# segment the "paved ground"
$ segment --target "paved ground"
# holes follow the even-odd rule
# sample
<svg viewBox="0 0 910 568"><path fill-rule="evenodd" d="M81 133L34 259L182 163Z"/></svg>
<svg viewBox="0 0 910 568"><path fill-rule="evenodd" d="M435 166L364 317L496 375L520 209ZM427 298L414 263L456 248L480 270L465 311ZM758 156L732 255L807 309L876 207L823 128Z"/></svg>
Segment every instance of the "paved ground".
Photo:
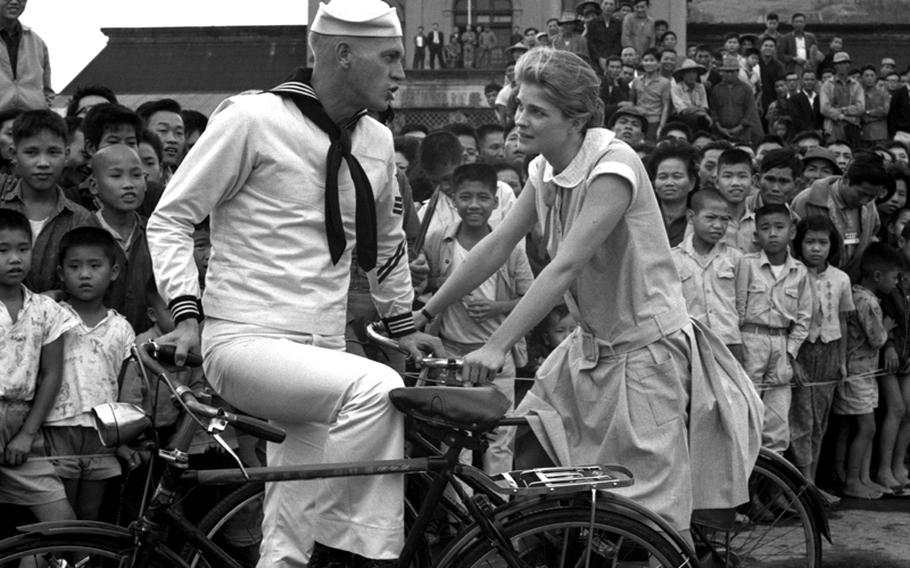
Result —
<svg viewBox="0 0 910 568"><path fill-rule="evenodd" d="M910 568L910 498L888 498L876 501L846 499L835 508L829 510L829 515L833 544L824 543L823 560L824 568Z"/></svg>

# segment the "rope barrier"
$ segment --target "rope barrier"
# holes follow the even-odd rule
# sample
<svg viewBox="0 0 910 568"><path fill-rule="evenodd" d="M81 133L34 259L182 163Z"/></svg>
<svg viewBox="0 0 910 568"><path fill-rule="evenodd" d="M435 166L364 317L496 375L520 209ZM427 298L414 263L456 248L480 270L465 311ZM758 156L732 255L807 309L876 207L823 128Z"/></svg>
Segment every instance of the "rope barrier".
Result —
<svg viewBox="0 0 910 568"><path fill-rule="evenodd" d="M786 384L772 385L754 385L757 391L762 392L768 390L784 388L796 389L797 388L806 388L839 385L849 382L857 382L888 375L897 374L883 369L878 369L856 374L842 379L806 382L802 383L792 382Z"/></svg>

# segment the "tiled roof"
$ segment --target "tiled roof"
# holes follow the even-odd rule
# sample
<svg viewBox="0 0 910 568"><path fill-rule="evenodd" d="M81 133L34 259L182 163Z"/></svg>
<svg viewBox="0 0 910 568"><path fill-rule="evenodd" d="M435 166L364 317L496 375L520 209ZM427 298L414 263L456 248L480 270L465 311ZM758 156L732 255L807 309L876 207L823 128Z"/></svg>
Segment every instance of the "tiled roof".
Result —
<svg viewBox="0 0 910 568"><path fill-rule="evenodd" d="M61 95L71 95L77 86L99 83L109 87L130 106L134 106L127 95L141 95L143 100L178 93L183 95L172 97L185 102L187 108L212 107L227 95L251 89L264 89L281 82L295 67L307 65L306 26L244 26L240 27L128 28L106 28L101 30L109 37L108 45L62 90Z"/></svg>

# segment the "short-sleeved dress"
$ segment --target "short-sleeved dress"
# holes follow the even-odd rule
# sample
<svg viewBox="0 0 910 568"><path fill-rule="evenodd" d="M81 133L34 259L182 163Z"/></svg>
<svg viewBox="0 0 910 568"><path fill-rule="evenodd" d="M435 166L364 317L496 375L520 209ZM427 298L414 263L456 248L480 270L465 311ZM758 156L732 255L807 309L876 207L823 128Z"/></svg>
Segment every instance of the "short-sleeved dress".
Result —
<svg viewBox="0 0 910 568"><path fill-rule="evenodd" d="M761 405L747 378L718 339L689 319L657 201L644 167L634 151L605 128L588 129L581 149L566 169L556 175L543 157L538 157L528 168L536 195L537 211L551 258L557 254L561 241L582 209L592 181L600 175L617 175L630 182L633 192L631 203L614 231L584 267L566 294L567 303L581 325L543 362L534 385L515 413L530 416L529 424L549 456L559 464L621 463L633 472L635 484L621 492L658 513L678 529L688 528L692 509L732 507L748 499L747 478L758 452ZM701 472L700 465L710 464L710 471Z"/></svg>

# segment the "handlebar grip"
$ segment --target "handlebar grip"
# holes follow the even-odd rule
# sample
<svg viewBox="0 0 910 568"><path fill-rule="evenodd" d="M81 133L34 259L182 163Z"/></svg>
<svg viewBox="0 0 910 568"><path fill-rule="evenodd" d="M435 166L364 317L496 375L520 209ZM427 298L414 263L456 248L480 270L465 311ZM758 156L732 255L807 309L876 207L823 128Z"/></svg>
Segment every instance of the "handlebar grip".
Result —
<svg viewBox="0 0 910 568"><path fill-rule="evenodd" d="M176 346L171 344L159 344L156 349L151 351L151 356L162 363L169 365L175 365L174 358L176 350ZM184 365L190 367L199 367L202 363L202 356L197 353L188 352Z"/></svg>
<svg viewBox="0 0 910 568"><path fill-rule="evenodd" d="M226 413L228 416L228 421L237 429L270 442L279 443L284 442L286 435L285 431L262 420L248 416L231 413Z"/></svg>

